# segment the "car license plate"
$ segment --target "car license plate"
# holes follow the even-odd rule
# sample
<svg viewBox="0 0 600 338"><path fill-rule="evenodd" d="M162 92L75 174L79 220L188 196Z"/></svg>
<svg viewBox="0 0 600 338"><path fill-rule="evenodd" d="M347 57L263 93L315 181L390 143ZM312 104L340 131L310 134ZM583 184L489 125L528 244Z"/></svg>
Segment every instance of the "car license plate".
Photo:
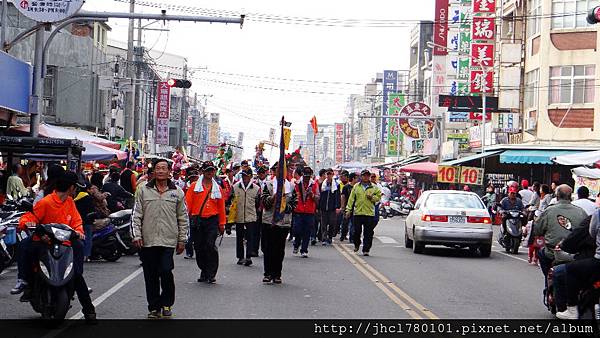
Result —
<svg viewBox="0 0 600 338"><path fill-rule="evenodd" d="M465 217L463 216L449 216L449 223L465 223L466 221Z"/></svg>

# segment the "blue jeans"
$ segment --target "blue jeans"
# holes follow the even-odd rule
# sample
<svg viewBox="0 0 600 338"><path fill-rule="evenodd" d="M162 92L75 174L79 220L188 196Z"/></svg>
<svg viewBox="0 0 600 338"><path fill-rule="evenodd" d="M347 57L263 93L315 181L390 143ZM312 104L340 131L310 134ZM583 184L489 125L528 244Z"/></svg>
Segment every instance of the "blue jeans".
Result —
<svg viewBox="0 0 600 338"><path fill-rule="evenodd" d="M378 203L376 204L375 205L375 212L374 221L374 225L375 227L378 223L380 218L380 212L379 208L380 204Z"/></svg>
<svg viewBox="0 0 600 338"><path fill-rule="evenodd" d="M300 253L308 253L308 248L310 240L311 231L314 227L315 223L315 218L314 214L296 214L294 225L296 233L295 232L294 248L300 248Z"/></svg>
<svg viewBox="0 0 600 338"><path fill-rule="evenodd" d="M93 235L92 226L91 224L86 225L86 224L83 225L84 229L85 237L86 237L84 241L83 253L84 257L90 257L92 252L92 239Z"/></svg>
<svg viewBox="0 0 600 338"><path fill-rule="evenodd" d="M556 307L558 311L562 311L566 309L567 303L567 280L566 282L567 274L567 264L561 264L554 267L553 282L554 294Z"/></svg>

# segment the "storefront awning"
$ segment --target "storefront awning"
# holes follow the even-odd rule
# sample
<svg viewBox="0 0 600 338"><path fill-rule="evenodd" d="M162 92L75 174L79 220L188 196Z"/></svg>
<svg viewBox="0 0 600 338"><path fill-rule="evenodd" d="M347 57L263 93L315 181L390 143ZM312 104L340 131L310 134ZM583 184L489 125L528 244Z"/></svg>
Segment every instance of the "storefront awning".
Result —
<svg viewBox="0 0 600 338"><path fill-rule="evenodd" d="M571 170L572 173L577 176L584 177L592 179L600 179L600 169L594 169L583 167L578 167Z"/></svg>
<svg viewBox="0 0 600 338"><path fill-rule="evenodd" d="M494 150L496 151L491 151L477 154L453 160L441 163L439 164L442 165L453 166L468 162L474 160L485 158L496 155L503 152L502 150Z"/></svg>
<svg viewBox="0 0 600 338"><path fill-rule="evenodd" d="M600 150L596 151L581 152L571 153L567 155L560 156L556 156L552 159L555 163L563 165L567 165L572 166L570 165L592 166L597 165L600 161Z"/></svg>
<svg viewBox="0 0 600 338"><path fill-rule="evenodd" d="M405 172L424 174L430 175L434 176L437 175L438 169L438 165L437 163L429 162L423 162L419 163L415 163L406 165L399 168L400 171Z"/></svg>
<svg viewBox="0 0 600 338"><path fill-rule="evenodd" d="M507 150L500 155L500 163L530 164L553 164L552 158L562 155L571 154L577 151L565 150L527 150Z"/></svg>
<svg viewBox="0 0 600 338"><path fill-rule="evenodd" d="M399 161L391 163L385 165L386 168L395 168L406 165L410 164L424 161L429 159L429 157L428 156L418 155L415 155L408 157Z"/></svg>

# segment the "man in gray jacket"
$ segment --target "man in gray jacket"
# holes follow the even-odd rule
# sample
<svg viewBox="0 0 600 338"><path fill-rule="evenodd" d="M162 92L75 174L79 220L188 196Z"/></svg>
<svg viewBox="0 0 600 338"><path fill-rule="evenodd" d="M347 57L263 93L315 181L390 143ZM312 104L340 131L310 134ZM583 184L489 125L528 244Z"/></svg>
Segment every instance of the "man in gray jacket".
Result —
<svg viewBox="0 0 600 338"><path fill-rule="evenodd" d="M177 255L181 254L184 250L188 229L188 215L183 191L170 180L170 166L166 159L158 159L153 163L155 178L138 188L136 195L133 216L134 245L140 249L140 256L143 268L149 312L148 318L153 319L163 317L168 318L172 316L172 308L175 298L175 286L172 271L174 267L173 255L175 250Z"/></svg>
<svg viewBox="0 0 600 338"><path fill-rule="evenodd" d="M254 249L255 237L257 232L255 228L258 226L257 221L257 209L260 196L260 187L252 181L252 169L247 169L241 170L242 179L233 186L233 191L235 208L229 210L236 210L235 220L236 224L236 255L238 259L237 265L252 266L252 254ZM246 242L246 251L244 256L244 239Z"/></svg>

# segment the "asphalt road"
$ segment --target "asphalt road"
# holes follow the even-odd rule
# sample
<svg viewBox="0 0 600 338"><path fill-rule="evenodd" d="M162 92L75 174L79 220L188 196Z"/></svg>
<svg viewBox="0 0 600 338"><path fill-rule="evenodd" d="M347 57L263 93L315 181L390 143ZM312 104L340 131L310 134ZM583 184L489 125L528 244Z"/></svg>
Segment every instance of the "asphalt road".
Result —
<svg viewBox="0 0 600 338"><path fill-rule="evenodd" d="M279 319L394 318L441 318L445 319L484 318L552 319L541 302L543 279L539 268L526 264L527 253L524 248L517 256L504 254L496 244L490 258L483 258L468 251L442 247L428 247L424 254L417 255L403 247L404 223L400 217L380 221L370 258L352 254L352 246L346 242L324 247L320 245L310 247L308 259L292 256L289 242L286 251L282 285L262 285L262 257L254 259L254 265L250 267L236 265L234 236L225 237L220 248L220 266L216 285L197 284L198 270L194 260L184 260L182 256L175 257L176 299L174 310L175 318L230 318L234 319L275 318ZM132 319L145 318L147 313L143 277L137 256L123 258L114 263L105 262L85 263L85 276L89 286L94 289L92 296L96 305L98 318ZM0 304L10 305L0 307L0 319L25 319L38 317L27 304L18 302L18 297L9 294L17 276L14 266L0 275ZM76 319L81 308L76 300L68 316Z"/></svg>

